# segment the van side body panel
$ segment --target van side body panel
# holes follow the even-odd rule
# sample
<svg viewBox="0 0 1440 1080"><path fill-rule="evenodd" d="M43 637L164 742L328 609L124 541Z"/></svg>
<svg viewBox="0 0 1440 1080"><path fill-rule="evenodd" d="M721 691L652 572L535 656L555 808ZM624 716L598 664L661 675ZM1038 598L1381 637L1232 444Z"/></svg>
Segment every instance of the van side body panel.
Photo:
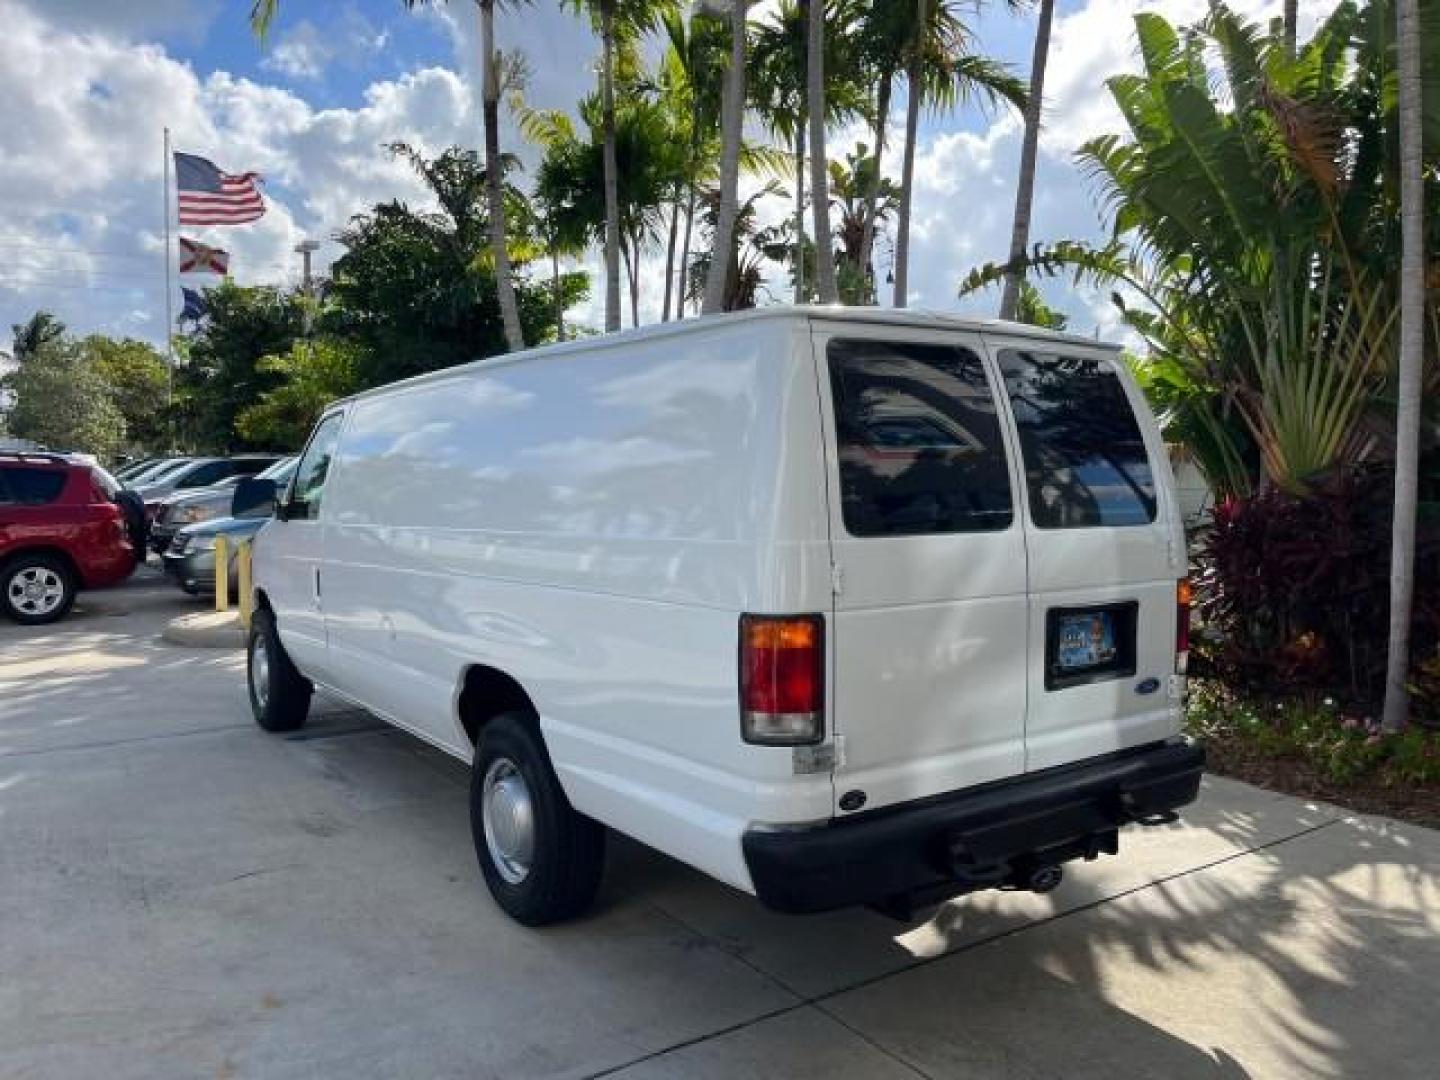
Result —
<svg viewBox="0 0 1440 1080"><path fill-rule="evenodd" d="M740 612L824 611L829 605L829 555L821 435L804 319L699 329L679 340L598 342L586 352L483 365L354 401L326 502L329 523L324 584L331 671L339 688L368 707L463 757L472 752L454 707L467 667L483 663L509 673L532 696L558 776L577 809L736 886L750 888L739 839L751 821L798 822L828 819L833 796L829 772L795 777L790 750L744 745L739 736L736 663Z"/></svg>

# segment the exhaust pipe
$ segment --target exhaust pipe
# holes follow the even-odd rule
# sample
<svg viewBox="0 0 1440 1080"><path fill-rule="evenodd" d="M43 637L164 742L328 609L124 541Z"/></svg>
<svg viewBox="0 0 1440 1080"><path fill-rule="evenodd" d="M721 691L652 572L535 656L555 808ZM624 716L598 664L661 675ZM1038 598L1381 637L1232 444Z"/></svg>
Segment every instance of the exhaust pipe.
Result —
<svg viewBox="0 0 1440 1080"><path fill-rule="evenodd" d="M1024 886L1034 893L1041 894L1047 893L1055 889L1063 881L1063 870L1061 866L1053 864L1041 864L1030 869L1024 880Z"/></svg>

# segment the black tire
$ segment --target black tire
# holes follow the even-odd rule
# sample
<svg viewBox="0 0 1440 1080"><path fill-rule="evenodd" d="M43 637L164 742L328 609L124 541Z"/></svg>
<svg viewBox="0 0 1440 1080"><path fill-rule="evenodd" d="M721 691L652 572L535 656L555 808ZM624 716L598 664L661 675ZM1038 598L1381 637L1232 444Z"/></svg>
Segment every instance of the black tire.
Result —
<svg viewBox="0 0 1440 1080"><path fill-rule="evenodd" d="M590 907L598 890L604 867L605 831L600 824L574 810L565 795L531 718L514 712L493 718L483 729L473 764L470 802L473 840L485 882L498 905L515 920L527 926L541 926L576 917ZM517 773L529 800L532 848L522 876L516 879L517 863L504 864L493 850L486 834L486 788L493 767L504 783L511 783ZM497 822L503 844L505 825L503 809L496 808ZM502 795L499 806L507 805Z"/></svg>
<svg viewBox="0 0 1440 1080"><path fill-rule="evenodd" d="M258 609L253 614L247 646L247 686L254 718L259 727L268 732L279 733L297 730L305 724L313 690L311 685L296 668L281 644L272 613L265 609Z"/></svg>
<svg viewBox="0 0 1440 1080"><path fill-rule="evenodd" d="M20 553L0 565L0 611L22 625L42 625L54 622L64 617L74 603L78 583L73 570L65 560L46 553Z"/></svg>

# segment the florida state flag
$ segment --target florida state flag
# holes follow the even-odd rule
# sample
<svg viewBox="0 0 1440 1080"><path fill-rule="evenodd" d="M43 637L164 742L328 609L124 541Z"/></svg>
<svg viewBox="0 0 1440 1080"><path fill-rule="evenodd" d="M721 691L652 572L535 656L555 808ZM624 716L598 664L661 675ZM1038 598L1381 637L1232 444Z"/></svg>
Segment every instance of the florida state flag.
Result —
<svg viewBox="0 0 1440 1080"><path fill-rule="evenodd" d="M179 273L211 273L223 275L228 274L229 252L180 236L179 241L180 250Z"/></svg>

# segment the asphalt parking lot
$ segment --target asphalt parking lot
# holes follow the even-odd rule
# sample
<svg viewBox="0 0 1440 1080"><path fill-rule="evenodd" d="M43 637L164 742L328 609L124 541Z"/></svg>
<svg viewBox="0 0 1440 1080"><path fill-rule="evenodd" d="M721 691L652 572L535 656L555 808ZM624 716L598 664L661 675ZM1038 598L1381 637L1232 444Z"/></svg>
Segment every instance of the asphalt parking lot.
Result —
<svg viewBox="0 0 1440 1080"><path fill-rule="evenodd" d="M183 649L158 640L163 624L195 604L146 573L122 590L85 597L70 620L40 631L0 623L0 1077L894 1077L1434 1077L1440 1009L1440 834L1213 779L1182 825L1124 833L1121 857L1075 868L1053 895L985 893L948 904L922 925L903 925L863 910L802 919L768 913L749 898L631 843L615 841L599 910L583 922L536 932L504 919L485 894L469 840L465 767L360 714L320 700L310 726L292 737L265 736L249 722L239 653Z"/></svg>

